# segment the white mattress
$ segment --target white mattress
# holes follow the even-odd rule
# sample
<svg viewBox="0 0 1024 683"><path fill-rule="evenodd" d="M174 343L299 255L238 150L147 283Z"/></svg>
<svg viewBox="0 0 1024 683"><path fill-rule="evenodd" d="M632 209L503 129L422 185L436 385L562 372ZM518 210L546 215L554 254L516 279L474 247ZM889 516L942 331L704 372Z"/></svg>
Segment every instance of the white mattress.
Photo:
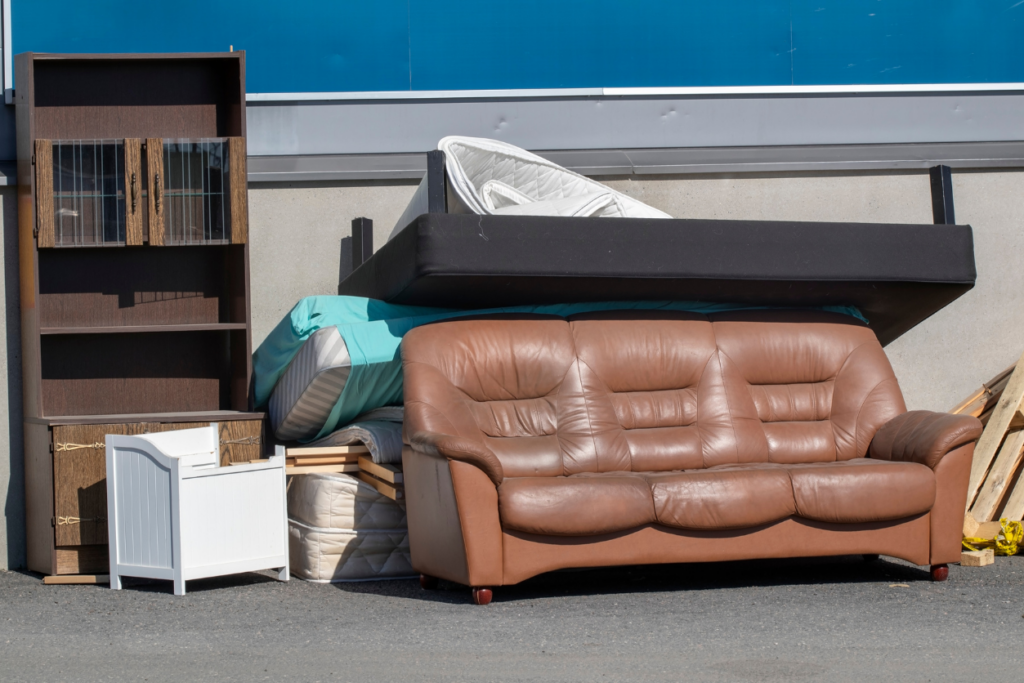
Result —
<svg viewBox="0 0 1024 683"><path fill-rule="evenodd" d="M315 331L304 343L275 387L268 403L272 430L279 440L289 441L314 437L326 423L330 413L340 396L351 371L351 362L347 347L336 327L332 326Z"/></svg>
<svg viewBox="0 0 1024 683"><path fill-rule="evenodd" d="M473 213L488 215L527 215L668 218L672 216L515 146L495 140L448 135L439 142L438 148L445 153L446 170L450 186Z"/></svg>
<svg viewBox="0 0 1024 683"><path fill-rule="evenodd" d="M405 509L354 477L344 474L309 474L290 477L288 488L289 542L292 575L313 582L358 581L412 577L417 574L412 570Z"/></svg>

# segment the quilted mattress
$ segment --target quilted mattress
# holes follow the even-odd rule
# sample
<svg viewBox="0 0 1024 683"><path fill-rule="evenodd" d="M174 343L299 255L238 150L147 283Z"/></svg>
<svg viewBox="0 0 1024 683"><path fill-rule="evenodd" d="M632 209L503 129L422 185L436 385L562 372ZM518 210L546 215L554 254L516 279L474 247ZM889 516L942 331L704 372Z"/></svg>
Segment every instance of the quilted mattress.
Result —
<svg viewBox="0 0 1024 683"><path fill-rule="evenodd" d="M344 474L308 474L290 477L288 488L288 505L291 573L295 576L313 582L341 582L414 577L416 573L412 570L405 509L352 476Z"/></svg>
<svg viewBox="0 0 1024 683"><path fill-rule="evenodd" d="M274 389L269 401L269 411L272 430L278 439L285 441L308 439L317 435L326 422L345 385L351 371L351 361L345 342L339 333L337 327L327 327L314 332L303 345Z"/></svg>
<svg viewBox="0 0 1024 683"><path fill-rule="evenodd" d="M449 183L471 213L487 215L527 215L667 218L671 216L597 182L520 148L496 140L448 135L439 142L438 149L444 152Z"/></svg>

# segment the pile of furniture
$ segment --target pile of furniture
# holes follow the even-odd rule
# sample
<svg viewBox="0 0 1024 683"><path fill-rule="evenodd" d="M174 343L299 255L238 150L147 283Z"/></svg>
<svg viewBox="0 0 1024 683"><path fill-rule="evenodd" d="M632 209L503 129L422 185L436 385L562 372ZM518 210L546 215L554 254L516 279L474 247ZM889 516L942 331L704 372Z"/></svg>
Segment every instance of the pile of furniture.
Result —
<svg viewBox="0 0 1024 683"><path fill-rule="evenodd" d="M1024 359L993 378L950 412L956 414L977 416L985 427L976 447L968 488L967 512L974 521L982 523L1000 519L1021 520L1024 515L1024 482L1021 478L1021 466L1024 461ZM965 527L964 536L975 537L977 531Z"/></svg>

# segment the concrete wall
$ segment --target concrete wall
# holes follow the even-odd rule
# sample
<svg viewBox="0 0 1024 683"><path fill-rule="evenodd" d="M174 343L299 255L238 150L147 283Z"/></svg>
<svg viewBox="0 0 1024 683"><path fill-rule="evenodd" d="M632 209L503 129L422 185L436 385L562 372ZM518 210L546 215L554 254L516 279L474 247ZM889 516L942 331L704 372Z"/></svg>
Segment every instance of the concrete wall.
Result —
<svg viewBox="0 0 1024 683"><path fill-rule="evenodd" d="M1024 173L1020 172L954 172L954 193L957 220L974 226L978 281L975 289L886 348L911 408L946 410L1014 360L1024 349L1024 230ZM416 189L417 181L291 184L263 184L250 187L250 214L253 344L258 345L301 296L334 293L339 279L351 268L350 223L360 215L374 219L374 243L379 249ZM926 172L870 172L772 175L700 176L644 176L603 179L617 189L680 217L931 223L930 194ZM24 566L22 443L16 216L14 188L0 189L4 240L4 333L0 335L6 384L0 388L0 407L8 417L0 422L0 494L4 502L4 524L0 525L0 568Z"/></svg>

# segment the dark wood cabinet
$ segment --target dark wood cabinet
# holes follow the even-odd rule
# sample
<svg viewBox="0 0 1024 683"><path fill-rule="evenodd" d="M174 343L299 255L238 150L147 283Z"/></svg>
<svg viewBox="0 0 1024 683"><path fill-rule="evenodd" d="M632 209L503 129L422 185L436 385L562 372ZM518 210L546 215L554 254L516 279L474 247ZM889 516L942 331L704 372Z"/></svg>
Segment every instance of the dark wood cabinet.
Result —
<svg viewBox="0 0 1024 683"><path fill-rule="evenodd" d="M16 56L19 226L28 517L29 567L46 574L105 573L107 562L105 435L142 433L220 424L223 463L256 459L263 453L263 414L250 412L251 348L245 127L244 52L182 55L70 55L26 53Z"/></svg>

